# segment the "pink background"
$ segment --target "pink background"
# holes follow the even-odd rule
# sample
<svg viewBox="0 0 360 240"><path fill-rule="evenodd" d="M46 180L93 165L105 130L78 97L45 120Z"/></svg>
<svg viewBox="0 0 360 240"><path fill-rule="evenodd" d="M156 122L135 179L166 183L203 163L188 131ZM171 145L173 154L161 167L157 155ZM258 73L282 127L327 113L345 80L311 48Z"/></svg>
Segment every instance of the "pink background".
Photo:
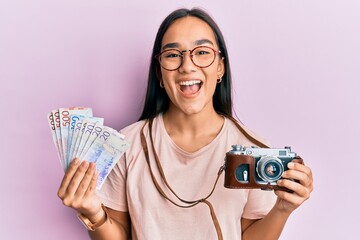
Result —
<svg viewBox="0 0 360 240"><path fill-rule="evenodd" d="M360 4L358 0L248 1L239 0L229 1L180 1L158 0L154 1L76 0L49 1L1 0L0 5L0 129L1 167L0 182L1 186L0 209L0 239L35 239L40 240L87 239L87 234L76 218L73 210L64 207L56 195L58 187L63 175L52 140L46 117L47 112L56 108L77 105L92 106L95 115L104 117L108 126L119 129L136 120L140 112L146 85L147 68L155 33L162 19L171 11L178 7L202 6L214 17L222 29L228 45L234 80L234 96L236 112L241 120L256 132L270 140L276 146L291 145L313 169L315 181L315 190L309 200L290 217L281 239L301 240L306 239L359 239L360 215L359 181L360 161L359 157L360 111Z"/></svg>

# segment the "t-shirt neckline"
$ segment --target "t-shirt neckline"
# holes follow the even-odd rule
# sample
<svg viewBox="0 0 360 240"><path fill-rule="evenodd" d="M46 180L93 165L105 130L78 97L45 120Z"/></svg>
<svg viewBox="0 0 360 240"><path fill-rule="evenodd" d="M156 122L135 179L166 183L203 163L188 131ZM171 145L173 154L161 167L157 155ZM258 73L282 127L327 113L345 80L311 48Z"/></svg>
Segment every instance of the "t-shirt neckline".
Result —
<svg viewBox="0 0 360 240"><path fill-rule="evenodd" d="M163 119L163 113L160 113L158 119L160 126L161 136L165 136L166 139L171 147L180 154L187 156L196 157L196 156L201 154L205 151L206 151L218 142L227 127L228 122L227 118L223 116L224 118L224 122L222 127L220 131L214 139L208 144L198 150L194 152L188 152L179 147L171 138L166 130L165 125Z"/></svg>

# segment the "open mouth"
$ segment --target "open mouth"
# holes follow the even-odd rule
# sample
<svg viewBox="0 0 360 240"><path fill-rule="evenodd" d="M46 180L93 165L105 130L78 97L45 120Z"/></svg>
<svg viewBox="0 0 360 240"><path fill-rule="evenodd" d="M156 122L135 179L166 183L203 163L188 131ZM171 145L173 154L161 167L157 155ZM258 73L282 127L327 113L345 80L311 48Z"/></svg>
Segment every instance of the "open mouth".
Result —
<svg viewBox="0 0 360 240"><path fill-rule="evenodd" d="M199 80L192 80L188 81L183 81L179 82L180 89L184 94L189 95L197 93L200 89L203 83Z"/></svg>

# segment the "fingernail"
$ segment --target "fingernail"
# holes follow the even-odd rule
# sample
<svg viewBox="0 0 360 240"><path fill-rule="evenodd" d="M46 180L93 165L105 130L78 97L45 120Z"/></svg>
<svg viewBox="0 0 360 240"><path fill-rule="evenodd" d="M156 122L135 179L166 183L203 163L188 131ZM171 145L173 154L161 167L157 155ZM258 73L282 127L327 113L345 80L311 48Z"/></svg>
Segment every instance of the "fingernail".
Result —
<svg viewBox="0 0 360 240"><path fill-rule="evenodd" d="M293 162L289 162L287 165L289 169L290 168L294 167L295 164Z"/></svg>
<svg viewBox="0 0 360 240"><path fill-rule="evenodd" d="M94 169L96 165L94 163L90 163L90 169Z"/></svg>
<svg viewBox="0 0 360 240"><path fill-rule="evenodd" d="M77 158L75 160L74 158L73 164L76 165L81 161Z"/></svg>
<svg viewBox="0 0 360 240"><path fill-rule="evenodd" d="M81 165L86 168L88 167L89 163L85 161L83 161Z"/></svg>

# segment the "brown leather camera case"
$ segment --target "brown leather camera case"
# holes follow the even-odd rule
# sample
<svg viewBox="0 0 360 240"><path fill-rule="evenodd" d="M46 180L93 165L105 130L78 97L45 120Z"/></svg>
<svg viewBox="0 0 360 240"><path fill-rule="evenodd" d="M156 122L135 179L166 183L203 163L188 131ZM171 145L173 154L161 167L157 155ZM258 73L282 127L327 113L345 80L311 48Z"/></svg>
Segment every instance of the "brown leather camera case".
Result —
<svg viewBox="0 0 360 240"><path fill-rule="evenodd" d="M225 174L224 185L226 188L243 189L257 189L259 188L263 190L281 190L289 192L293 192L286 188L275 185L270 185L269 183L266 185L260 184L256 182L254 174L256 174L255 165L255 160L253 156L249 155L237 155L226 153ZM249 164L249 183L242 183L237 180L235 175L237 167L243 164ZM292 162L297 162L303 164L303 161L301 157L297 156Z"/></svg>

